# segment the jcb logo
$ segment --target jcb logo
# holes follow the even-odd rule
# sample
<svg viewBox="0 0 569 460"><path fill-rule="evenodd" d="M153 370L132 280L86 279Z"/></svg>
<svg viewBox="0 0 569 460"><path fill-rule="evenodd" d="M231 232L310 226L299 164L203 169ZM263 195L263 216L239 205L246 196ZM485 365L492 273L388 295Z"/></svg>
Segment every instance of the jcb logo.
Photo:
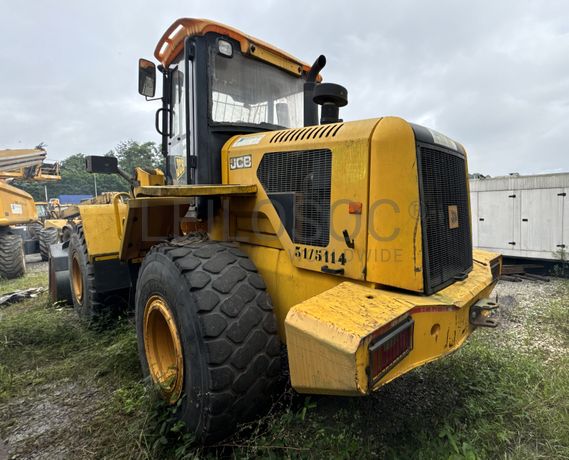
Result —
<svg viewBox="0 0 569 460"><path fill-rule="evenodd" d="M234 157L230 158L230 170L240 169L251 168L252 166L252 159L251 155L244 155L242 156Z"/></svg>
<svg viewBox="0 0 569 460"><path fill-rule="evenodd" d="M179 156L175 158L175 170L176 180L180 180L184 175L186 172L186 157L183 157Z"/></svg>
<svg viewBox="0 0 569 460"><path fill-rule="evenodd" d="M455 229L459 227L458 205L449 205L448 208L449 228L451 229Z"/></svg>

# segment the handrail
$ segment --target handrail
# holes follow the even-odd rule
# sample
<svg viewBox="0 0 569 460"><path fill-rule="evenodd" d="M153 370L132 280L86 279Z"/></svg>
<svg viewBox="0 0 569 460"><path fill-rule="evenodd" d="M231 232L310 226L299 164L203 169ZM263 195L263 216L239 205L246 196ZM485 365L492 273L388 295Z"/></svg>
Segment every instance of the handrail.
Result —
<svg viewBox="0 0 569 460"><path fill-rule="evenodd" d="M119 207L119 202L123 196L130 200L130 195L125 192L121 192L114 195L113 199L113 203L115 218L117 229L117 234L119 239L121 241L124 229L123 227L123 223L120 216Z"/></svg>

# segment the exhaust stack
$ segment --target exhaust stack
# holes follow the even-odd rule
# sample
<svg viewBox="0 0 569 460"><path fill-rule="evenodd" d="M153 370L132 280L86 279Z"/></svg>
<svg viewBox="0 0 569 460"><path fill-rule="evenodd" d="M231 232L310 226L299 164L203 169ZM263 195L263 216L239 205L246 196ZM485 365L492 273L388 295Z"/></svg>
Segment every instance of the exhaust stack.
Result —
<svg viewBox="0 0 569 460"><path fill-rule="evenodd" d="M304 127L318 125L318 110L317 106L313 100L315 86L317 86L316 79L321 70L326 66L326 58L324 55L320 55L315 61L307 75L307 79L304 85Z"/></svg>

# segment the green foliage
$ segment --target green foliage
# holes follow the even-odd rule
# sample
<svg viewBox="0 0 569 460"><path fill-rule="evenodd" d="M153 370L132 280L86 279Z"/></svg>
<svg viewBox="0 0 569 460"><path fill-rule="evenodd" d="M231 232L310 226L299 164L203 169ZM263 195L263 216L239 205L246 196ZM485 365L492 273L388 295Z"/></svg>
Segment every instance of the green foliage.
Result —
<svg viewBox="0 0 569 460"><path fill-rule="evenodd" d="M45 190L43 186L47 187L48 198L53 198L63 194L76 194L95 195L95 178L96 180L98 193L113 191L128 191L129 185L126 180L117 175L91 174L85 171L85 156L79 153L70 156L61 162L61 181L47 183L14 181L14 185L30 193L36 201L45 201ZM143 168L163 168L163 159L159 151L153 142L140 143L131 140L120 143L105 155L117 157L120 167L131 175L137 165Z"/></svg>
<svg viewBox="0 0 569 460"><path fill-rule="evenodd" d="M131 175L136 167L140 167L144 169L152 169L157 168L164 169L163 158L154 142L148 142L141 144L131 140L119 143L108 155L116 156L119 163L119 167Z"/></svg>
<svg viewBox="0 0 569 460"><path fill-rule="evenodd" d="M569 259L567 251L563 247L554 253L554 256L559 262L555 264L552 270L552 275L555 276L567 278L569 275Z"/></svg>
<svg viewBox="0 0 569 460"><path fill-rule="evenodd" d="M194 436L187 431L185 424L176 417L176 413L182 403L183 399L180 399L175 405L171 406L156 398L155 400L151 418L148 425L148 439L153 451L160 454L160 457L172 457L177 459L188 458L193 458L197 455Z"/></svg>

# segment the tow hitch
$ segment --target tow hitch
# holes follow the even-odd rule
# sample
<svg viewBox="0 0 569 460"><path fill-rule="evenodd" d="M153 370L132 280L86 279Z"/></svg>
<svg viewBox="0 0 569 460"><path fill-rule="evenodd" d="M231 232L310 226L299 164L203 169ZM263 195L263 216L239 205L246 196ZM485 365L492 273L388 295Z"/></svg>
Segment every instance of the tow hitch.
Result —
<svg viewBox="0 0 569 460"><path fill-rule="evenodd" d="M470 309L470 323L475 326L482 327L489 327L493 328L497 327L499 323L495 316L496 311L499 306L497 303L486 298L484 298L477 301Z"/></svg>

